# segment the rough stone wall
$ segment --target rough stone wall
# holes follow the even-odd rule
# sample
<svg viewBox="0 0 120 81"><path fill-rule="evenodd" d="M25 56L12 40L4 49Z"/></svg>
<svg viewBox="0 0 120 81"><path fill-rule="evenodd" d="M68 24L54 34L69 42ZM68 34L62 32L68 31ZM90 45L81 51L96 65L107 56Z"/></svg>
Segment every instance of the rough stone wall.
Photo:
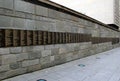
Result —
<svg viewBox="0 0 120 81"><path fill-rule="evenodd" d="M32 4L21 0L0 0L0 28L9 29L17 29L36 30L40 30L56 32L62 32L81 33L90 34L94 37L111 37L115 38L116 37L120 37L119 32L105 27L96 23L80 18L61 12L45 7L43 7L39 5ZM0 48L0 80L3 79L18 75L46 68L52 66L60 64L77 59L78 59L101 52L112 49L119 46L119 44L114 44L114 45L110 42L95 44L90 43L92 42L85 42L81 43L59 44L47 45L33 46L13 47L5 48Z"/></svg>

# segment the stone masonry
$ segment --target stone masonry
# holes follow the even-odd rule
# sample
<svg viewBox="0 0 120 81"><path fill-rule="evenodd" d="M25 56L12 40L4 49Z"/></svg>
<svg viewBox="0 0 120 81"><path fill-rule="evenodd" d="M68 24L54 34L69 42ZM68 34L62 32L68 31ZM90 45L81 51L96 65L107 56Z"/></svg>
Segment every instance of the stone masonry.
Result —
<svg viewBox="0 0 120 81"><path fill-rule="evenodd" d="M92 21L85 18L76 17L76 16L66 13L58 11L54 9L40 5L38 5L21 0L0 0L0 28L3 29L14 29L33 30L39 30L55 32L65 32L76 33L91 34L93 38L94 37L111 37L116 38L114 37L120 38L120 34L118 30L111 29L98 23ZM90 42L83 42L82 43L78 43L58 44L46 45L28 46L14 47L0 48L0 80L4 79L18 75L38 70L46 68L60 64L67 62L85 57L91 55L105 51L115 48L119 46L119 42L118 44L113 44L110 42L101 43L97 44L93 44Z"/></svg>

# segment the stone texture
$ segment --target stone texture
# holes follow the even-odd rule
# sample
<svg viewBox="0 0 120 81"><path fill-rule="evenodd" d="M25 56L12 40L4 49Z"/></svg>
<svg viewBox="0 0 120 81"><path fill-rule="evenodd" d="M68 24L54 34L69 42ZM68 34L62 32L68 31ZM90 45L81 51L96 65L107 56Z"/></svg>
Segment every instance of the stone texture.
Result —
<svg viewBox="0 0 120 81"><path fill-rule="evenodd" d="M4 16L0 16L0 27L12 27L12 22L13 18L12 17Z"/></svg>
<svg viewBox="0 0 120 81"><path fill-rule="evenodd" d="M22 61L28 59L28 53L19 53L21 54L16 54L16 57L17 61Z"/></svg>
<svg viewBox="0 0 120 81"><path fill-rule="evenodd" d="M36 5L36 14L39 15L44 16L48 16L48 8L43 7L38 5Z"/></svg>
<svg viewBox="0 0 120 81"><path fill-rule="evenodd" d="M0 48L0 55L3 55L11 53L9 52L9 48Z"/></svg>
<svg viewBox="0 0 120 81"><path fill-rule="evenodd" d="M51 52L52 52L51 55L55 55L59 54L59 48L54 48L56 49L52 49Z"/></svg>
<svg viewBox="0 0 120 81"><path fill-rule="evenodd" d="M53 45L45 45L45 50L50 50L55 48L55 46Z"/></svg>
<svg viewBox="0 0 120 81"><path fill-rule="evenodd" d="M23 52L32 52L34 47L32 46L27 46L23 47Z"/></svg>
<svg viewBox="0 0 120 81"><path fill-rule="evenodd" d="M15 10L18 11L26 12L31 13L35 13L35 5L21 0L15 0Z"/></svg>
<svg viewBox="0 0 120 81"><path fill-rule="evenodd" d="M19 18L13 18L13 24L14 28L25 29L26 28L25 19Z"/></svg>
<svg viewBox="0 0 120 81"><path fill-rule="evenodd" d="M25 67L33 65L39 64L39 59L34 59L36 60L27 60L22 62L22 67Z"/></svg>
<svg viewBox="0 0 120 81"><path fill-rule="evenodd" d="M42 51L44 50L44 46L33 46L33 52L39 51L37 52Z"/></svg>
<svg viewBox="0 0 120 81"><path fill-rule="evenodd" d="M1 72L5 72L9 70L10 70L9 65L4 65L0 66L0 74Z"/></svg>
<svg viewBox="0 0 120 81"><path fill-rule="evenodd" d="M13 0L0 0L0 7L11 9L13 9Z"/></svg>
<svg viewBox="0 0 120 81"><path fill-rule="evenodd" d="M13 54L17 54L22 53L22 47L12 47L14 48L10 48L10 53Z"/></svg>
<svg viewBox="0 0 120 81"><path fill-rule="evenodd" d="M46 56L48 57L44 57L40 59L40 64L42 65L50 63L50 56Z"/></svg>
<svg viewBox="0 0 120 81"><path fill-rule="evenodd" d="M18 75L23 74L27 72L27 68L18 68L20 69L11 70L5 73L5 76L10 77L12 77Z"/></svg>
<svg viewBox="0 0 120 81"><path fill-rule="evenodd" d="M43 50L45 51L41 51L42 58L43 57L50 56L51 54L51 50Z"/></svg>
<svg viewBox="0 0 120 81"><path fill-rule="evenodd" d="M21 62L13 62L15 63L10 63L10 67L9 65L10 69L17 69L21 67Z"/></svg>
<svg viewBox="0 0 120 81"><path fill-rule="evenodd" d="M9 64L15 62L16 62L16 55L12 54L8 54L10 55L2 55L2 64Z"/></svg>
<svg viewBox="0 0 120 81"><path fill-rule="evenodd" d="M32 52L28 53L28 59L37 59L38 57L38 59L42 57L41 52L39 52L35 51L37 52Z"/></svg>
<svg viewBox="0 0 120 81"><path fill-rule="evenodd" d="M31 72L36 71L41 69L41 65L39 64L38 64L31 66L27 67L27 72Z"/></svg>

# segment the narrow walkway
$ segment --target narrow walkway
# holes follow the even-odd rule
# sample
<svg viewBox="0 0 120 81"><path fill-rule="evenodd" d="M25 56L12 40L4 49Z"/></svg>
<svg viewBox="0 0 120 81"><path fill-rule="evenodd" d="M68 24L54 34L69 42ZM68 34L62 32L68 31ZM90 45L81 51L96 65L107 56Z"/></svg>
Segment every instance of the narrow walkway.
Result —
<svg viewBox="0 0 120 81"><path fill-rule="evenodd" d="M44 81L42 80L38 80L41 79L46 79L46 81L120 81L120 48L115 48L117 49L113 49L113 50L102 53L96 55L90 56L86 58L81 59L64 64L50 68L35 72L23 75L8 79L9 80L3 80L6 81L38 81L36 80L40 81Z"/></svg>

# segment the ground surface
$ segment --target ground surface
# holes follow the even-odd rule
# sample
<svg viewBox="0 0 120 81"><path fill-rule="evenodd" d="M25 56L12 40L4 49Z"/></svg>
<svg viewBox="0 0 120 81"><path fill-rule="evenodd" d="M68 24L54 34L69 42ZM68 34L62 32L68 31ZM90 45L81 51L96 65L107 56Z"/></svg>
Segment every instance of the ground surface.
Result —
<svg viewBox="0 0 120 81"><path fill-rule="evenodd" d="M35 72L19 76L5 80L3 81L36 81L40 79L46 79L48 81L120 81L120 48L115 48L117 49L113 49L113 50L102 53L96 55L90 56L86 58L81 59L74 61L61 65L50 68Z"/></svg>

